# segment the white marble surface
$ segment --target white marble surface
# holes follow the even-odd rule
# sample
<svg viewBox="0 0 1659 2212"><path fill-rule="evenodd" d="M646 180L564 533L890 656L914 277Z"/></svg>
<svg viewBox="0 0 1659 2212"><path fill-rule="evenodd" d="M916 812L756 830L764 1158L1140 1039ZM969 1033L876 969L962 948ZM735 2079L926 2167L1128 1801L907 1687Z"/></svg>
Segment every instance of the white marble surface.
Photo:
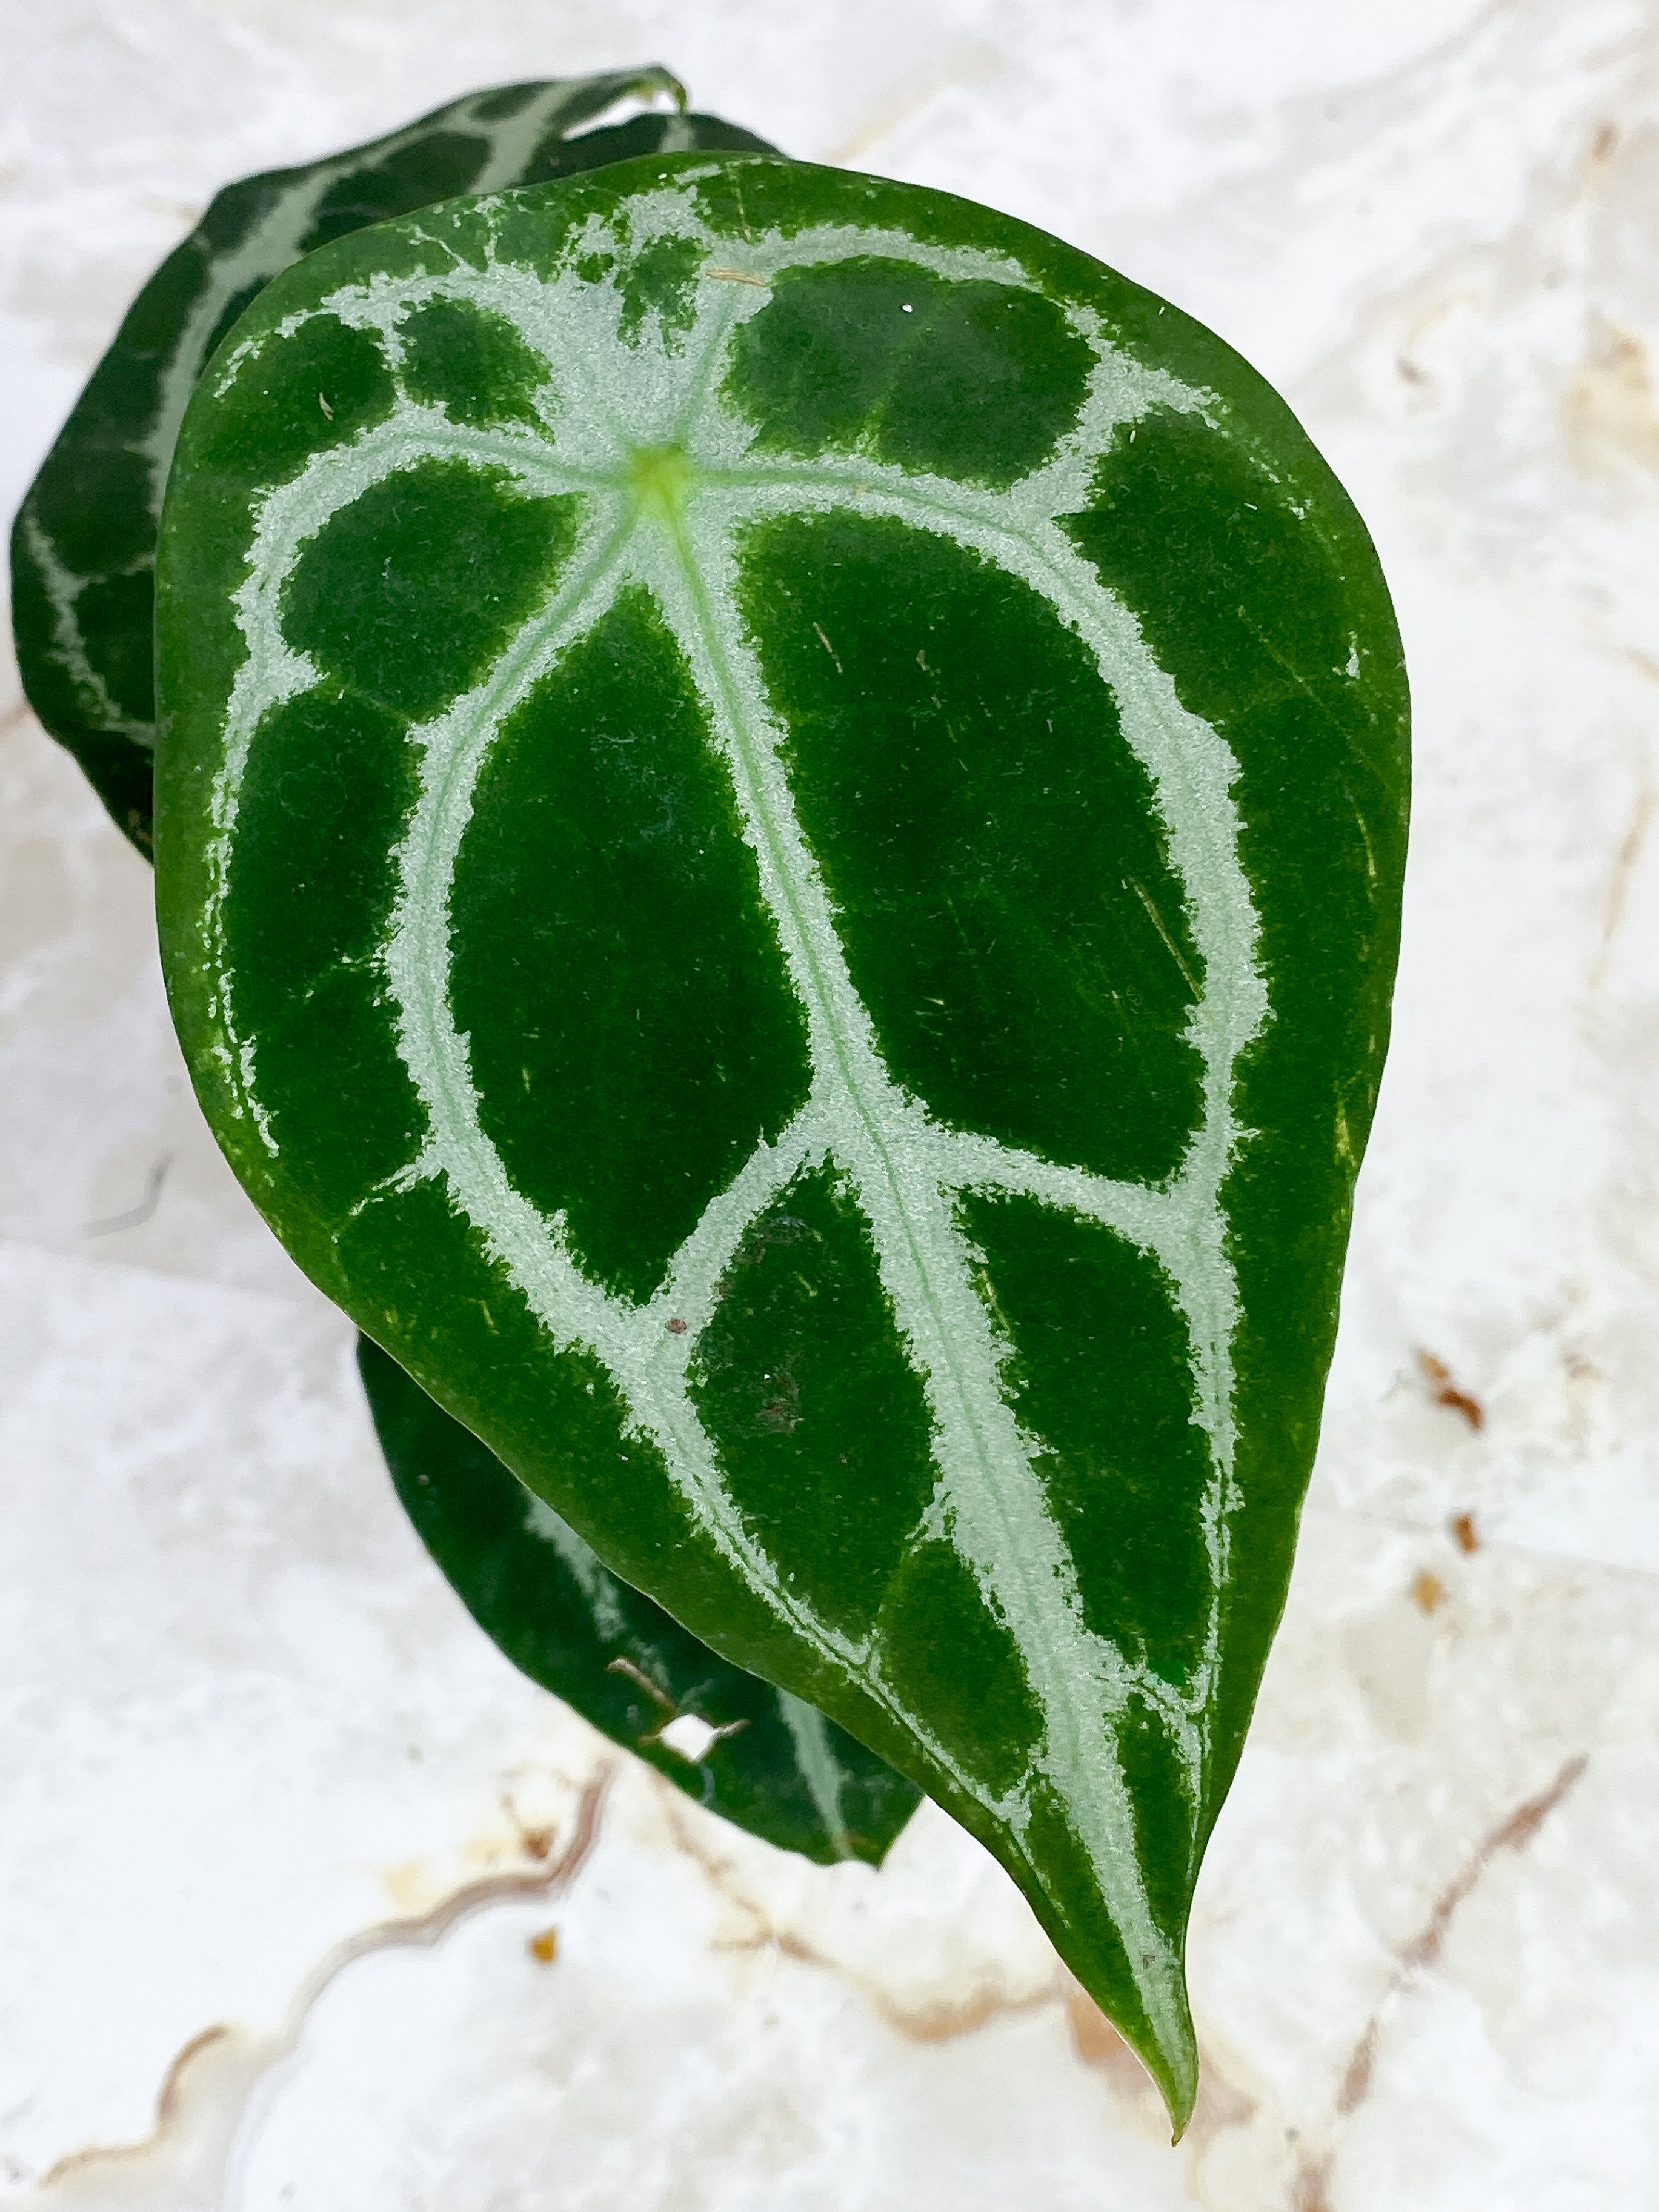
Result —
<svg viewBox="0 0 1659 2212"><path fill-rule="evenodd" d="M757 0L0 0L0 494L14 503L128 295L221 180L364 137L474 84L661 58L708 105L805 155L958 189L1051 227L1196 311L1285 389L1368 515L1397 592L1419 699L1419 801L1396 1043L1364 1194L1326 1435L1287 1621L1199 1896L1192 1965L1207 2083L1196 2125L1175 2152L1131 2061L1066 1984L1007 1883L942 1817L924 1812L883 1872L811 1870L698 1816L514 1674L471 1629L400 1522L356 1393L346 1333L251 1216L198 1125L168 1038L151 943L146 876L3 683L0 820L0 2204L32 2212L1645 2212L1659 2197L1659 17L1639 0L861 0L786 11ZM99 1229L138 1203L164 1162L158 1205L139 1227Z"/></svg>

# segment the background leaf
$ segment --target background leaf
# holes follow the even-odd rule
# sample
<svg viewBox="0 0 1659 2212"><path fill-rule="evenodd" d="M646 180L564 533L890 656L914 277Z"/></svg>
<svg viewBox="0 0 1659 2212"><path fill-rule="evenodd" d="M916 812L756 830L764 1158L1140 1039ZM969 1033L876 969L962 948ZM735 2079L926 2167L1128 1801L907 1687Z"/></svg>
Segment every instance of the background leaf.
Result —
<svg viewBox="0 0 1659 2212"><path fill-rule="evenodd" d="M118 826L147 855L150 848L154 726L153 578L156 532L178 428L202 369L237 317L265 284L306 252L363 227L461 193L540 181L655 150L693 147L766 149L766 142L708 114L653 113L573 137L594 117L629 96L671 95L683 109L685 94L667 70L651 67L580 78L526 82L477 91L378 140L320 161L240 180L217 193L198 227L162 264L138 295L32 484L13 526L11 559L14 629L20 672L30 704L43 726L74 754Z"/></svg>
<svg viewBox="0 0 1659 2212"><path fill-rule="evenodd" d="M1058 241L945 195L756 158L678 156L438 211L313 256L260 302L203 385L170 489L158 616L165 703L158 884L169 991L204 1105L235 1167L301 1263L620 1571L729 1657L810 1698L929 1790L1004 1859L1073 1969L1147 2061L1181 2124L1196 2087L1182 1950L1198 1861L1232 1771L1285 1588L1333 1335L1352 1182L1376 1097L1395 951L1406 811L1405 690L1394 617L1363 526L1281 402L1210 333Z"/></svg>
<svg viewBox="0 0 1659 2212"><path fill-rule="evenodd" d="M921 1791L809 1705L723 1662L649 1600L611 1574L574 1530L434 1401L379 1346L360 1340L359 1363L377 1431L400 1499L431 1553L472 1616L514 1664L704 1806L768 1841L826 1864L857 1856L878 1865L915 1808Z"/></svg>

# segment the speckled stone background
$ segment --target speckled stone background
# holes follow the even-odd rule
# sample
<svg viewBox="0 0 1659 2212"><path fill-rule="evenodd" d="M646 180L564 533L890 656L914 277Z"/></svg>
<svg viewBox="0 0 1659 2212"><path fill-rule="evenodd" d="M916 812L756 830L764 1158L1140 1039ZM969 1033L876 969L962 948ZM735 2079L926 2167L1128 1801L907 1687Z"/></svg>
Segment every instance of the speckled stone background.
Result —
<svg viewBox="0 0 1659 2212"><path fill-rule="evenodd" d="M795 9L723 0L0 0L0 492L14 505L131 291L226 179L335 149L489 82L662 59L709 106L804 155L959 190L1047 226L1195 311L1285 389L1367 514L1395 588L1419 701L1419 795L1395 1048L1363 1192L1341 1340L1290 1612L1200 1893L1191 1957L1206 2088L1178 2151L1123 2047L1072 1989L1007 1882L945 1819L925 1808L883 1872L811 1869L701 1817L514 1674L473 1630L399 1518L356 1389L348 1329L283 1259L222 1168L191 1105L161 1004L145 872L0 677L0 2194L8 2212L1647 2212L1659 2199L1659 14L1630 0L853 0Z"/></svg>

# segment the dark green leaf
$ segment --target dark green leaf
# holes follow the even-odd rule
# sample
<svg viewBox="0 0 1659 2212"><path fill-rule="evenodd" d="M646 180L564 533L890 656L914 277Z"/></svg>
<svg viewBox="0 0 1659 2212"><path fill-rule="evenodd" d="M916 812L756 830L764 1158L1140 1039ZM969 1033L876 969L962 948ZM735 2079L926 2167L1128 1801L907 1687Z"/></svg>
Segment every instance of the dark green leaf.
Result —
<svg viewBox="0 0 1659 2212"><path fill-rule="evenodd" d="M161 571L160 915L173 1008L209 1118L247 1186L302 1265L605 1560L728 1658L808 1699L927 1789L998 1853L1184 2121L1196 2082L1182 1960L1193 1882L1237 1759L1285 1586L1333 1337L1352 1189L1377 1092L1395 953L1407 801L1406 696L1394 617L1364 527L1282 403L1210 333L1094 262L1031 229L944 195L760 158L678 156L438 210L325 251L272 286L204 380L170 488ZM271 404L337 376L353 416Z"/></svg>

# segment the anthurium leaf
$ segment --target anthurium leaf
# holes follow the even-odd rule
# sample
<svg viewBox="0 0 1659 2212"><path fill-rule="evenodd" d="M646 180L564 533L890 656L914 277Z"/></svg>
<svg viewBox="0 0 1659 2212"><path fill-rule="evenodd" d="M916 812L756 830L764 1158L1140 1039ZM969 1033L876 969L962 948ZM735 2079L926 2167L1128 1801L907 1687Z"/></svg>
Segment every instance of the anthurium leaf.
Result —
<svg viewBox="0 0 1659 2212"><path fill-rule="evenodd" d="M368 225L463 193L532 183L666 148L764 148L765 142L708 115L657 112L571 136L624 97L685 96L669 72L654 67L520 84L478 91L374 143L295 168L252 176L218 192L193 233L164 261L137 296L39 472L15 522L11 547L14 632L26 693L40 722L75 755L119 827L144 852L150 848L153 744L153 572L157 524L178 427L202 368L243 309L264 284L309 250Z"/></svg>
<svg viewBox="0 0 1659 2212"><path fill-rule="evenodd" d="M1405 691L1395 623L1364 526L1280 400L1213 336L1098 264L1030 228L944 194L757 157L680 155L440 209L322 250L269 289L202 383L170 484L160 569L159 911L173 1009L208 1116L246 1184L303 1267L620 1574L728 1658L810 1701L928 1790L1003 1859L1074 1971L1145 2058L1181 2125L1196 2089L1183 1942L1198 1862L1234 1767L1285 1586L1333 1337L1353 1178L1370 1121L1388 1025L1406 817Z"/></svg>
<svg viewBox="0 0 1659 2212"><path fill-rule="evenodd" d="M611 1574L574 1529L434 1401L370 1339L360 1339L358 1366L398 1496L434 1559L472 1615L514 1663L702 1804L768 1841L826 1864L858 1856L878 1865L915 1808L920 1790L808 1704L721 1660L653 1602Z"/></svg>

